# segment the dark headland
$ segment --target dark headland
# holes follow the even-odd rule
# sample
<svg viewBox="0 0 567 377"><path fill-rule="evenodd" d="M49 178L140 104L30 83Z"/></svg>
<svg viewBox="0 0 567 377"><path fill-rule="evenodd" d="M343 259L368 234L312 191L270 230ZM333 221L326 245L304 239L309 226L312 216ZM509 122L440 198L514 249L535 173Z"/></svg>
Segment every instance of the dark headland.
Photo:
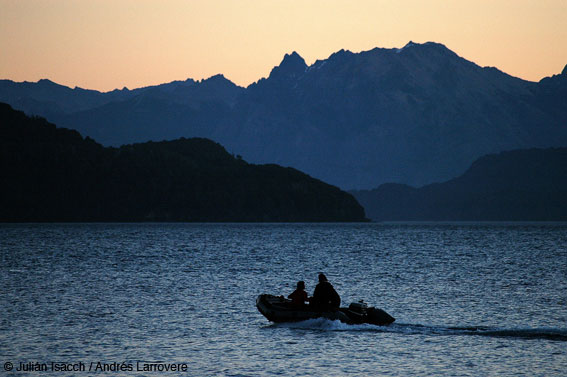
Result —
<svg viewBox="0 0 567 377"><path fill-rule="evenodd" d="M472 165L463 175L448 181L416 188L401 184L384 184L373 190L361 190L351 192L364 207L369 218L375 221L567 221L567 148L535 149L517 150L488 155L478 159Z"/></svg>
<svg viewBox="0 0 567 377"><path fill-rule="evenodd" d="M228 153L221 145L207 139L196 138L126 145L119 148L104 147L88 137L84 138L76 131L59 128L42 118L31 118L5 104L0 104L0 163L2 174L0 188L0 221L7 222L180 221L203 222L334 222L366 221L364 210L351 195L333 186L312 178L298 170L272 165L254 165Z"/></svg>

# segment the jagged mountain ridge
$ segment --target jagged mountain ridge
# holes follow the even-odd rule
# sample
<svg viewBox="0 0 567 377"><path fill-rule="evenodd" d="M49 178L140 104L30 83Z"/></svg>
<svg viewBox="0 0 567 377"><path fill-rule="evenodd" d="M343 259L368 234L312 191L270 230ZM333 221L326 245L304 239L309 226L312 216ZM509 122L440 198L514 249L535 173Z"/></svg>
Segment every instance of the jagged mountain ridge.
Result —
<svg viewBox="0 0 567 377"><path fill-rule="evenodd" d="M281 64L273 69L269 76L243 89L222 77L216 77L217 87L201 98L198 89L195 97L180 93L179 98L192 98L187 103L163 94L163 88L157 87L73 113L39 114L63 126L73 128L107 145L190 136L209 137L250 161L260 163L272 162L297 168L313 176L344 188L373 188L384 182L396 182L418 185L449 179L463 172L473 160L483 155L511 149L567 145L566 72L536 83L512 77L494 68L483 68L460 57L443 45L435 43L416 44L411 42L402 49L375 49L359 53L342 50L309 66L297 53L286 54ZM196 88L204 87L205 81L192 85Z"/></svg>

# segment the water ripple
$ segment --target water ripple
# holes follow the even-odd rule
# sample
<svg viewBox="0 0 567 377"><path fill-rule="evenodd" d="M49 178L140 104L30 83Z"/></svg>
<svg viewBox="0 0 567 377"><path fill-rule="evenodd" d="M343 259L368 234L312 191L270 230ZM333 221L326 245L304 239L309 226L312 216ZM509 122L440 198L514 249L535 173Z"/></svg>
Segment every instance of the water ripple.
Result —
<svg viewBox="0 0 567 377"><path fill-rule="evenodd" d="M471 224L28 224L0 224L0 360L15 362L63 360L124 362L142 360L188 363L190 375L208 376L323 375L420 375L559 375L567 369L567 356L565 352L567 307L567 226L563 224ZM290 324L270 324L253 306L259 293L290 294L298 280L304 280L312 293L319 272L325 272L346 303L363 299L398 318L392 326L348 325L323 319Z"/></svg>

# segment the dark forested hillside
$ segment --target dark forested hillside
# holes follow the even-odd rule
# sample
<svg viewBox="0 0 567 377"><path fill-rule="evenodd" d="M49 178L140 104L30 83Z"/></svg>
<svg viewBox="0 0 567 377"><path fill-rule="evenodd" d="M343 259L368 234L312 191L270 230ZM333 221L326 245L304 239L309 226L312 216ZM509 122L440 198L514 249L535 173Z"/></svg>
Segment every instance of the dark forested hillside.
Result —
<svg viewBox="0 0 567 377"><path fill-rule="evenodd" d="M365 221L364 211L351 195L293 169L270 165L251 165L240 158L230 155L221 145L206 139L181 139L165 142L152 142L123 146L119 148L106 148L75 131L57 128L42 118L31 118L0 103L0 164L2 171L0 190L0 221L25 221L303 221Z"/></svg>
<svg viewBox="0 0 567 377"><path fill-rule="evenodd" d="M552 148L509 151L486 156L477 160L463 175L443 183L433 184L418 188L397 184L385 184L373 190L353 191L354 195L365 208L368 216L375 221L405 221L422 220L426 221L463 220L502 221L567 221L567 148Z"/></svg>

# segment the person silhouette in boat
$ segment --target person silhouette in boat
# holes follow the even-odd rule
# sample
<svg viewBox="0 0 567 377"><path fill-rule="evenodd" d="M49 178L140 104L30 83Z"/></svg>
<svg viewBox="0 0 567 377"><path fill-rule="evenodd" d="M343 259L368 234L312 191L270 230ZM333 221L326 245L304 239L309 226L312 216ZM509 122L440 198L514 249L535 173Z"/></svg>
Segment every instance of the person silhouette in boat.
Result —
<svg viewBox="0 0 567 377"><path fill-rule="evenodd" d="M313 296L310 301L311 305L316 309L321 311L336 310L340 307L341 300L339 295L323 273L320 273L318 278L319 282L316 287L314 291Z"/></svg>
<svg viewBox="0 0 567 377"><path fill-rule="evenodd" d="M304 306L306 302L310 300L306 291L305 290L305 285L304 281L298 281L296 289L287 297L292 300L292 305L295 306Z"/></svg>

